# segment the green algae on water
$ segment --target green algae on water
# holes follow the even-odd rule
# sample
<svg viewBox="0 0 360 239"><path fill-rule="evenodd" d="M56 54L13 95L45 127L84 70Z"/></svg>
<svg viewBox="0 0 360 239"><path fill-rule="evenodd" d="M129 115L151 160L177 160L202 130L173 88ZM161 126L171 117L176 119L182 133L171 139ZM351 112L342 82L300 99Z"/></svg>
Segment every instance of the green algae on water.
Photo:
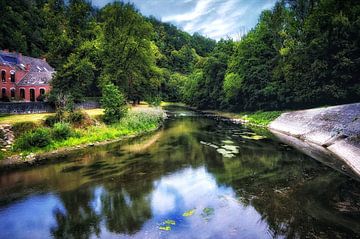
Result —
<svg viewBox="0 0 360 239"><path fill-rule="evenodd" d="M171 229L171 227L167 225L168 226L159 226L159 230L168 231L172 230Z"/></svg>
<svg viewBox="0 0 360 239"><path fill-rule="evenodd" d="M189 210L183 213L182 216L187 217L192 216L195 212L196 208Z"/></svg>
<svg viewBox="0 0 360 239"><path fill-rule="evenodd" d="M163 224L172 225L176 225L176 222L174 220L168 219L166 220L165 220Z"/></svg>
<svg viewBox="0 0 360 239"><path fill-rule="evenodd" d="M213 215L215 210L213 209L215 208L207 207L205 208L204 208L202 213L201 214L202 217L205 218L210 216Z"/></svg>

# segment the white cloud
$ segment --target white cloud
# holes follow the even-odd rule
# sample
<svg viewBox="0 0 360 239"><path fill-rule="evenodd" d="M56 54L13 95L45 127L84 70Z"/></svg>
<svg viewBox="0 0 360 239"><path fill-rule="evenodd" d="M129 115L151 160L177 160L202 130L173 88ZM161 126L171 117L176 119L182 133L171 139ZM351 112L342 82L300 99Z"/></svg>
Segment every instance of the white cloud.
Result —
<svg viewBox="0 0 360 239"><path fill-rule="evenodd" d="M171 22L191 34L197 32L203 35L216 39L231 37L236 38L243 34L255 26L258 20L259 15L263 10L271 8L275 4L276 0L191 0L125 0L135 4L144 15L152 15L166 22ZM112 0L93 0L93 3L100 6Z"/></svg>

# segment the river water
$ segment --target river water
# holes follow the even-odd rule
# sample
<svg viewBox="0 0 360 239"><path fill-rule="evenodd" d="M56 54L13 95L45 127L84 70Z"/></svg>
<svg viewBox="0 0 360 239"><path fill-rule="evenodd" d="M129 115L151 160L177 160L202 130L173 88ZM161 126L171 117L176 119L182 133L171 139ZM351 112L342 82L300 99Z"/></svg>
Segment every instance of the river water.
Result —
<svg viewBox="0 0 360 239"><path fill-rule="evenodd" d="M245 127L202 116L190 111L172 107L163 129L148 135L121 143L81 151L47 164L30 168L0 173L0 238L134 238L360 238L360 183L279 142L271 139L267 132L255 132Z"/></svg>

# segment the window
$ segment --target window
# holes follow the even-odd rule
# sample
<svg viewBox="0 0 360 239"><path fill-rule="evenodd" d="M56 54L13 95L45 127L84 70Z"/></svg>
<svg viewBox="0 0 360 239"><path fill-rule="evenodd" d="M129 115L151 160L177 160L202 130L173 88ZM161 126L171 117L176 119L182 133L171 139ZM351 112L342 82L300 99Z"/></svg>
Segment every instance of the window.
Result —
<svg viewBox="0 0 360 239"><path fill-rule="evenodd" d="M10 91L11 97L13 100L15 97L15 90L13 87Z"/></svg>
<svg viewBox="0 0 360 239"><path fill-rule="evenodd" d="M30 101L34 102L35 100L35 90L34 89L30 89Z"/></svg>
<svg viewBox="0 0 360 239"><path fill-rule="evenodd" d="M25 99L25 89L20 89L20 97L21 99Z"/></svg>
<svg viewBox="0 0 360 239"><path fill-rule="evenodd" d="M11 78L11 82L15 82L15 71L11 71L10 74Z"/></svg>
<svg viewBox="0 0 360 239"><path fill-rule="evenodd" d="M2 70L1 74L2 82L6 82L6 71L4 70Z"/></svg>
<svg viewBox="0 0 360 239"><path fill-rule="evenodd" d="M44 96L45 94L45 89L40 89L40 95Z"/></svg>
<svg viewBox="0 0 360 239"><path fill-rule="evenodd" d="M4 88L2 88L2 96L3 98L6 97L6 89Z"/></svg>

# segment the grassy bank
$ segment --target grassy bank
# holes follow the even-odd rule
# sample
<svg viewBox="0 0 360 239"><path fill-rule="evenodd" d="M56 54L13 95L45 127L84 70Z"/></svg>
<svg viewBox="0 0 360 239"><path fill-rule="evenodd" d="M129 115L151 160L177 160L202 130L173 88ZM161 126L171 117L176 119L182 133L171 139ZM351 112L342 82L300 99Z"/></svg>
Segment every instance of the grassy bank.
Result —
<svg viewBox="0 0 360 239"><path fill-rule="evenodd" d="M283 113L286 111L267 111L247 112L242 112L238 113L219 111L205 111L213 114L228 118L235 119L243 120L245 122L259 126L265 127L269 125L269 124Z"/></svg>
<svg viewBox="0 0 360 239"><path fill-rule="evenodd" d="M102 110L95 111L89 114L93 123L84 127L74 126L70 124L57 125L61 128L55 126L51 127L46 127L43 123L39 122L38 117L28 116L30 120L37 119L35 124L39 125L34 129L25 130L18 136L12 149L4 153L2 153L3 157L20 154L24 156L34 152L35 154L49 152L60 149L64 149L76 146L117 139L127 136L140 134L155 130L160 126L164 118L164 114L162 110L157 108L150 108L136 107L131 109L127 115L118 122L110 125L107 125L100 121L98 116L102 113ZM33 141L39 146L32 146Z"/></svg>
<svg viewBox="0 0 360 239"><path fill-rule="evenodd" d="M273 121L281 115L285 111L259 111L255 112L239 113L240 118L250 123L255 124L261 126L267 126Z"/></svg>

